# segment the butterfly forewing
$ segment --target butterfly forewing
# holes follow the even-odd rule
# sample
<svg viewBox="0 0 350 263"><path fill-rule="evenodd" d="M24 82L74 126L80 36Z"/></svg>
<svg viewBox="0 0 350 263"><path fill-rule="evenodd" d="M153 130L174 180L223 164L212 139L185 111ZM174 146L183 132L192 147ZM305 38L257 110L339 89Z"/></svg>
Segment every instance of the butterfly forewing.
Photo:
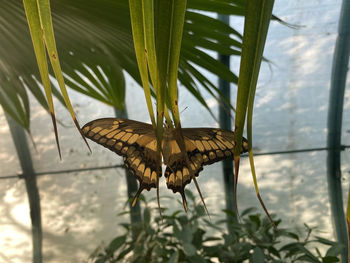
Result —
<svg viewBox="0 0 350 263"><path fill-rule="evenodd" d="M83 132L86 137L98 143L124 157L124 162L126 166L136 177L140 183L140 190L145 189L149 190L153 187L156 187L158 178L161 176L161 160L157 156L157 146L153 128L152 125L131 120L114 118L105 118L92 121L86 124L82 129Z"/></svg>
<svg viewBox="0 0 350 263"><path fill-rule="evenodd" d="M235 144L234 141L234 132L220 129L210 128L183 128L182 131L185 141L191 142L198 150L202 156L204 165L208 165L213 163L233 156L234 148ZM248 151L246 138L243 138L241 153Z"/></svg>
<svg viewBox="0 0 350 263"><path fill-rule="evenodd" d="M198 176L200 171L202 171L204 165L208 165L222 160L228 158L232 158L234 149L234 134L233 132L220 129L210 128L183 128L182 131L183 136L187 153L194 176ZM165 175L168 188L173 190L173 192L183 192L185 186L191 182L191 178L189 174L189 169L186 164L184 158L174 150L173 151L177 156L174 158L169 158L170 160L165 171ZM247 143L246 139L243 139L242 149L242 153L247 151ZM176 148L174 142L170 143L170 147Z"/></svg>

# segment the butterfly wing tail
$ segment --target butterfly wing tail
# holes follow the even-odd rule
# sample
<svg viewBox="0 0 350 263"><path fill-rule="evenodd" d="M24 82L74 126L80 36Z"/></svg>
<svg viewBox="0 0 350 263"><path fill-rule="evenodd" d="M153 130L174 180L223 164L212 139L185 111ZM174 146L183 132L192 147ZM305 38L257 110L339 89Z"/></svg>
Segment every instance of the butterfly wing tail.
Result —
<svg viewBox="0 0 350 263"><path fill-rule="evenodd" d="M179 191L181 195L182 199L185 212L187 213L188 209L188 207L186 197L184 192L184 188L183 190Z"/></svg>
<svg viewBox="0 0 350 263"><path fill-rule="evenodd" d="M139 197L141 193L145 188L142 184L141 184L138 190L133 199L132 203L132 207L134 207L136 204Z"/></svg>

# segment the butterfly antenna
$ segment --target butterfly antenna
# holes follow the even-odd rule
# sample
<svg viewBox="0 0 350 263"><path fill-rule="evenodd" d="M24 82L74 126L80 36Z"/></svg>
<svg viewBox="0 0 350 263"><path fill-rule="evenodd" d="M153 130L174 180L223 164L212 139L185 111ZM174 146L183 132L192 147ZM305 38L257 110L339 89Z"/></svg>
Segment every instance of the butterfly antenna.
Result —
<svg viewBox="0 0 350 263"><path fill-rule="evenodd" d="M199 186L195 177L193 177L193 180L195 184L197 190L200 196L202 202L204 206L206 212L209 218L210 219L211 219L208 210L204 201L204 199L200 190Z"/></svg>
<svg viewBox="0 0 350 263"><path fill-rule="evenodd" d="M188 106L187 106L179 113L181 114L186 110L188 109Z"/></svg>
<svg viewBox="0 0 350 263"><path fill-rule="evenodd" d="M135 206L138 199L141 193L145 188L142 184L143 183L141 183L139 188L135 196L134 197L133 201L132 202L132 207L133 207Z"/></svg>
<svg viewBox="0 0 350 263"><path fill-rule="evenodd" d="M180 190L182 191L179 191L181 195L183 203L184 209L187 214L188 210L188 209L186 197L184 191L184 189Z"/></svg>

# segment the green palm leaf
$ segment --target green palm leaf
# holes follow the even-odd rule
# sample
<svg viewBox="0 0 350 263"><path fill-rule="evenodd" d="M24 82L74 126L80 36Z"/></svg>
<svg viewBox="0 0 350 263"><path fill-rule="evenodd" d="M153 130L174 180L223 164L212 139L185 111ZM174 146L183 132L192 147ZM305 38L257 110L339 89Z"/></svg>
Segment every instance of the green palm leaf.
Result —
<svg viewBox="0 0 350 263"><path fill-rule="evenodd" d="M137 82L141 83L134 50L130 22L128 0L97 0L81 1L53 0L51 4L56 41L62 68L66 82L69 86L79 92L120 109L124 108L125 86L123 70L129 73ZM227 14L241 14L242 6L241 1L189 0L185 20L183 43L181 48L179 80L205 108L209 110L203 97L196 87L196 83L201 83L216 98L221 98L221 95L212 83L200 72L199 67L211 72L219 77L237 83L237 76L217 60L206 54L203 48L224 54L239 55L241 50L241 36L232 28L212 17L194 12L193 10L211 11ZM17 1L0 0L0 18L1 22L0 31L2 38L0 45L0 103L8 114L29 131L29 123L30 115L27 91L28 89L44 108L49 109L40 82L40 76L38 71L22 3ZM57 90L53 86L53 92L59 99L63 101ZM233 36L229 38L227 32Z"/></svg>

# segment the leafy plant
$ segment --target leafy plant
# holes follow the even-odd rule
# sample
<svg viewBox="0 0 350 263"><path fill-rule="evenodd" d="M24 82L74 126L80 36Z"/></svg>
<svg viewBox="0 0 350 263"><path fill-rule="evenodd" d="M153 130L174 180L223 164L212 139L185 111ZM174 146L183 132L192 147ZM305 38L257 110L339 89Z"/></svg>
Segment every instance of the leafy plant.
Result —
<svg viewBox="0 0 350 263"><path fill-rule="evenodd" d="M51 5L53 22L58 52L66 84L72 89L119 109L124 110L125 88L125 81L123 72L127 72L131 77L141 84L138 67L135 55L132 35L128 0L113 1L109 0L70 1L64 0L46 0L46 7ZM231 15L244 15L244 2L236 0L210 0L203 1L189 0L186 15L180 61L179 81L205 108L211 112L201 92L198 88L199 84L215 98L225 100L213 81L203 74L199 68L205 69L221 78L237 84L237 76L219 61L206 53L203 49L228 55L241 55L241 34L233 28L203 12L207 11L217 13ZM0 103L6 113L22 126L30 133L30 107L28 91L37 99L40 104L48 110L48 104L41 85L40 76L33 50L33 46L28 27L22 1L12 1L0 0L0 17L3 22L0 28L0 33L3 37L0 43ZM54 84L51 91L64 105L64 99ZM36 5L38 1L26 1ZM204 31L202 24L207 25Z"/></svg>
<svg viewBox="0 0 350 263"><path fill-rule="evenodd" d="M113 262L167 262L171 263L180 262L271 262L320 262L324 263L339 262L338 256L343 246L338 243L312 235L313 229L305 225L305 233L304 237L290 230L281 228L277 231L268 219L255 212L254 208L246 209L241 216L241 222L234 222L234 213L230 211L225 211L232 219L229 224L232 229L232 235L228 235L225 229L228 220L213 220L208 218L202 205L197 204L192 193L188 190L186 194L193 207L187 214L181 210L173 212L166 211L161 219L158 215L151 221L153 209L147 206L144 210L143 221L138 237L133 240L130 224L121 224L126 229L125 233L113 239L106 247L96 249L90 257L91 261L96 263ZM321 245L328 248L326 254L322 255L318 248L311 249L312 244L314 248ZM282 220L275 220L277 226Z"/></svg>

